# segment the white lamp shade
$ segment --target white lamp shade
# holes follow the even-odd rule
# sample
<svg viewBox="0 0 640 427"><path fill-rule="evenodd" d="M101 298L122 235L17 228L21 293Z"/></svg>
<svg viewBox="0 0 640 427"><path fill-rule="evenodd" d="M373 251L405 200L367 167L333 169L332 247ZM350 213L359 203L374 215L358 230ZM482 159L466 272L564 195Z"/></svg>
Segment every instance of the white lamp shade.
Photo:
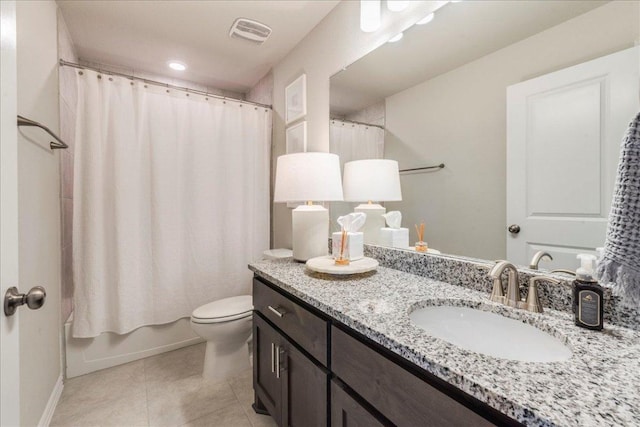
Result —
<svg viewBox="0 0 640 427"><path fill-rule="evenodd" d="M308 152L284 155L277 158L274 198L274 202L313 201L343 201L343 195L339 158L336 154L316 152Z"/></svg>
<svg viewBox="0 0 640 427"><path fill-rule="evenodd" d="M398 164L397 161L384 159L370 159L347 162L344 166L344 200L352 202L377 201L400 201L402 198Z"/></svg>

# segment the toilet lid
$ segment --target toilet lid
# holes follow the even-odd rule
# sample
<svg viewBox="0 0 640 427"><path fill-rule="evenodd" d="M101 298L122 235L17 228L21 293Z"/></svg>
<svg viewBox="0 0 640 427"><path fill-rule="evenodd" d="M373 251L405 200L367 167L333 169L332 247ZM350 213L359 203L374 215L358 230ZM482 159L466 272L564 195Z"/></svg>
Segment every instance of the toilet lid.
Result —
<svg viewBox="0 0 640 427"><path fill-rule="evenodd" d="M199 307L194 310L192 314L192 318L197 319L209 320L214 319L219 319L223 321L228 320L232 320L244 317L250 314L253 309L251 294L217 300Z"/></svg>

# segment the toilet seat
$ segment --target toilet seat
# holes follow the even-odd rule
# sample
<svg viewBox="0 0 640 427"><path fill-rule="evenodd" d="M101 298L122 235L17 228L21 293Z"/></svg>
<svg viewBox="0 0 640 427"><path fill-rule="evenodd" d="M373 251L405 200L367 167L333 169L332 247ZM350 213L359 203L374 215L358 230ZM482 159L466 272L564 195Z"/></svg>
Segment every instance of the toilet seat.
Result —
<svg viewBox="0 0 640 427"><path fill-rule="evenodd" d="M251 295L244 295L217 300L199 307L194 310L191 316L191 321L195 323L207 324L212 323L220 323L227 322L244 318L251 316L253 308Z"/></svg>

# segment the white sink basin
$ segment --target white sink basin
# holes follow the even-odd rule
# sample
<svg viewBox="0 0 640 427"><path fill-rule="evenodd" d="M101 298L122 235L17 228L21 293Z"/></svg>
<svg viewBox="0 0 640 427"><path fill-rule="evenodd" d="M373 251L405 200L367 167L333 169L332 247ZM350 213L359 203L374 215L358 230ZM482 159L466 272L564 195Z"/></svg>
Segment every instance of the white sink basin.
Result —
<svg viewBox="0 0 640 427"><path fill-rule="evenodd" d="M567 360L572 356L571 350L557 338L528 324L493 313L467 307L445 306L430 306L413 311L410 315L411 321L431 335L464 349L498 358L528 362L551 362Z"/></svg>

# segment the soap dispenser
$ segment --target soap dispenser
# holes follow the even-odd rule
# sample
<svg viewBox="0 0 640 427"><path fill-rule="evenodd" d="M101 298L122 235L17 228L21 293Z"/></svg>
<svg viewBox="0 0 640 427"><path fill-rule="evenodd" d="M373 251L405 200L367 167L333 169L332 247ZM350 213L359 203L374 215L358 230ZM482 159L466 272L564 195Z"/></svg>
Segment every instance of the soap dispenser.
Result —
<svg viewBox="0 0 640 427"><path fill-rule="evenodd" d="M576 270L576 278L573 284L573 300L575 320L575 325L585 328L595 330L603 330L603 289L594 278L596 256L589 254L580 254L576 256L580 261L581 267Z"/></svg>

